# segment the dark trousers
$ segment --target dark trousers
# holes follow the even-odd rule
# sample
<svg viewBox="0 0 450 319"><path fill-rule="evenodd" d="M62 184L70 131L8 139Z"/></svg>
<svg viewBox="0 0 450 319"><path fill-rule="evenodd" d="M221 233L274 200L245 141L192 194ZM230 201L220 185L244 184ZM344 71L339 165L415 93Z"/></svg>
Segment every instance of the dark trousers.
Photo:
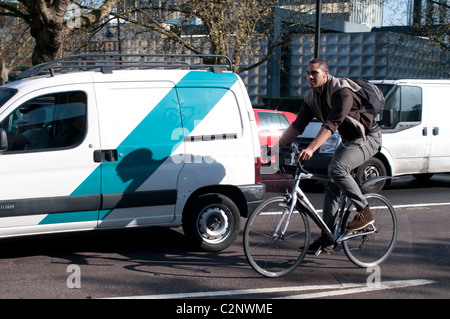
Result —
<svg viewBox="0 0 450 319"><path fill-rule="evenodd" d="M334 153L333 158L328 168L328 172L333 181L329 182L325 185L325 195L323 209L323 219L329 228L333 229L337 211L339 207L339 203L341 191L345 194L358 210L364 209L368 204L357 183L351 174L353 170L369 159L380 150L382 138L381 131L367 135L365 140L362 138L358 138L351 141L342 141Z"/></svg>

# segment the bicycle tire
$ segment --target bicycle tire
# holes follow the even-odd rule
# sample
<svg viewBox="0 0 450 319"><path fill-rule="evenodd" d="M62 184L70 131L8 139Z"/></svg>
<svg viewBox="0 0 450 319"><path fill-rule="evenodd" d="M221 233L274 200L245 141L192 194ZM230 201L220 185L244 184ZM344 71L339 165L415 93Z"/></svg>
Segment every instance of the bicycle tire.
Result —
<svg viewBox="0 0 450 319"><path fill-rule="evenodd" d="M367 268L372 267L381 263L386 260L392 251L396 240L397 232L397 220L394 208L384 196L374 193L365 194L375 220L374 224L376 231L372 234L348 239L342 242L343 249L347 257L356 265L360 267ZM346 225L353 220L356 211L351 204L344 215L341 232L344 233L346 230Z"/></svg>
<svg viewBox="0 0 450 319"><path fill-rule="evenodd" d="M243 238L243 243L245 255L252 268L260 274L267 277L279 277L287 275L297 268L304 258L309 244L310 231L308 221L306 215L301 211L295 209L292 215L284 237L280 239L274 239L274 233L282 213L285 209L289 210L289 205L284 197L275 197L262 202L249 218L245 226Z"/></svg>

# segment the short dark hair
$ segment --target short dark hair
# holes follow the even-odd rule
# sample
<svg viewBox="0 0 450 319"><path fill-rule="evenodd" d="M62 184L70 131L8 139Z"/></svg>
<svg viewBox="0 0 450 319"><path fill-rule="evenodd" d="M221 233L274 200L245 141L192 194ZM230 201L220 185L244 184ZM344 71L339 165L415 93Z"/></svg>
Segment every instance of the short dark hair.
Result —
<svg viewBox="0 0 450 319"><path fill-rule="evenodd" d="M314 63L318 63L320 67L323 71L327 71L328 69L328 65L327 61L321 58L316 58L312 59L309 63L310 64Z"/></svg>

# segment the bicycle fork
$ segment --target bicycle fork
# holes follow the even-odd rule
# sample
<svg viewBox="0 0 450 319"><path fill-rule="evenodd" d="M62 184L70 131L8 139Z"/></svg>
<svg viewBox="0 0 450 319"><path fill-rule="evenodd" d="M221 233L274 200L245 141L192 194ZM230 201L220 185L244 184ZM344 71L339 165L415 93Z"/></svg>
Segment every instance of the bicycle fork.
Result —
<svg viewBox="0 0 450 319"><path fill-rule="evenodd" d="M300 180L305 177L310 179L311 175L309 174L305 174L301 173L298 179L297 177L293 187L293 191L290 193L287 192L285 195L286 199L286 203L289 203L289 210L284 209L280 219L273 235L273 240L283 240L290 220L293 213L299 197L304 199L304 195L299 186Z"/></svg>
<svg viewBox="0 0 450 319"><path fill-rule="evenodd" d="M289 210L284 209L281 216L279 220L273 236L272 236L274 240L283 240L288 226L293 212L295 208L295 206L297 199L297 195L296 192L293 196L290 194L285 194L290 196L286 198L286 202L289 203Z"/></svg>

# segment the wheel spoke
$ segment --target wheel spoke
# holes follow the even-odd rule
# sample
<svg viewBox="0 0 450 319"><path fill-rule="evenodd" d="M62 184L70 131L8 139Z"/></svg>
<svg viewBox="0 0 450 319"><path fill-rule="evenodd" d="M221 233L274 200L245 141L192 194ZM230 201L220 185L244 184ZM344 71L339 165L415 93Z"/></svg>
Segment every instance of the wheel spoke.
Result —
<svg viewBox="0 0 450 319"><path fill-rule="evenodd" d="M372 226L368 226L364 231L369 233L365 235L352 237L343 241L342 243L345 253L352 262L361 267L370 267L378 264L384 261L392 251L396 239L397 223L395 212L391 204L382 196L378 194L365 194L367 199L376 223ZM345 216L342 227L346 226L347 222L353 219L355 209L350 213Z"/></svg>

